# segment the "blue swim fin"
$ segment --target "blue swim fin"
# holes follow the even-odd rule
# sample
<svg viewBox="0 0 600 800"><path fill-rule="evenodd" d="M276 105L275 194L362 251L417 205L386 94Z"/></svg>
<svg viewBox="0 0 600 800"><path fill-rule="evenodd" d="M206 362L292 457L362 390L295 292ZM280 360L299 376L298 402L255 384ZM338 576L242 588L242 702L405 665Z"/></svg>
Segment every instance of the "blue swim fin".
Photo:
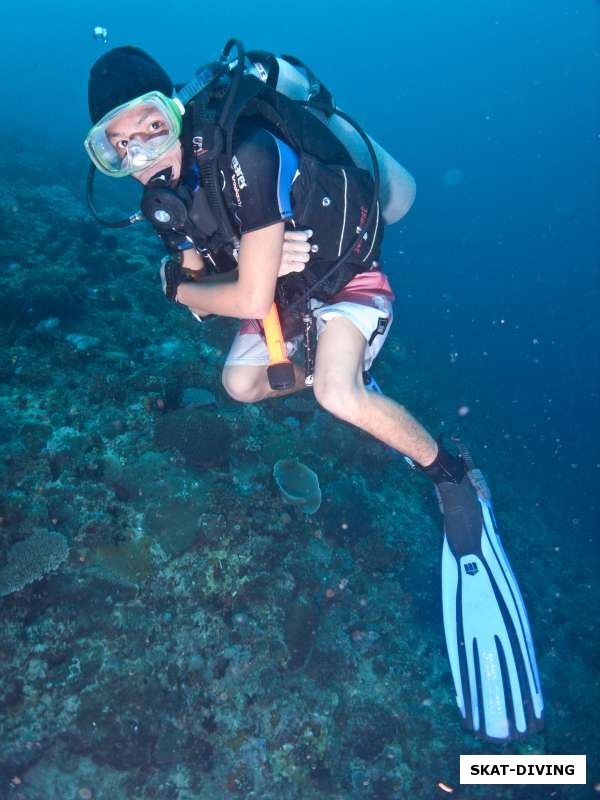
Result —
<svg viewBox="0 0 600 800"><path fill-rule="evenodd" d="M543 700L529 622L520 590L500 540L488 492L482 490L479 481L477 497L481 508L481 536L449 536L446 529L442 557L442 586L443 616L447 648L456 692L456 699L466 727L486 739L501 741L513 739L541 729L543 722Z"/></svg>

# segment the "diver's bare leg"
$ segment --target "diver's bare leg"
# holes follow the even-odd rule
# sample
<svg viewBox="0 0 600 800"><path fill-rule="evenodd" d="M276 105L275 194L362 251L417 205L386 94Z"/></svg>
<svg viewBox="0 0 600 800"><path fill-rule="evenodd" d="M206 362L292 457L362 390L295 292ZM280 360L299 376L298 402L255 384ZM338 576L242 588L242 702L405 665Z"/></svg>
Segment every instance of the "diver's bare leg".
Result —
<svg viewBox="0 0 600 800"><path fill-rule="evenodd" d="M399 452L408 456L422 466L427 466L435 460L438 450L437 443L425 429L404 407L387 397L365 389L362 376L365 339L356 327L347 319L337 317L327 323L325 330L319 337L316 357L314 383L315 396L320 405L337 417L360 428Z"/></svg>

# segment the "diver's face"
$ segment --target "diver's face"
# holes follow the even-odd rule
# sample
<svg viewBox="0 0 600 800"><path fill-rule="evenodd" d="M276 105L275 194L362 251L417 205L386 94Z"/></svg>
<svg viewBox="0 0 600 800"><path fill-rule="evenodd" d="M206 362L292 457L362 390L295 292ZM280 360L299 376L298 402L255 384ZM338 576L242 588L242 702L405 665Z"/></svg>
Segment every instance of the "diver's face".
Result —
<svg viewBox="0 0 600 800"><path fill-rule="evenodd" d="M168 136L169 132L168 122L160 111L152 104L148 103L126 109L107 125L106 132L107 139L115 149L122 160L127 158L130 148L135 144L141 145L150 149L160 148L161 140Z"/></svg>
<svg viewBox="0 0 600 800"><path fill-rule="evenodd" d="M156 173L170 167L173 171L173 178L178 179L181 169L181 146L178 140L166 151L162 152L170 133L168 119L152 104L144 104L125 110L111 121L106 129L106 137L117 153L123 166L148 165L140 169L136 169L132 177L144 184Z"/></svg>

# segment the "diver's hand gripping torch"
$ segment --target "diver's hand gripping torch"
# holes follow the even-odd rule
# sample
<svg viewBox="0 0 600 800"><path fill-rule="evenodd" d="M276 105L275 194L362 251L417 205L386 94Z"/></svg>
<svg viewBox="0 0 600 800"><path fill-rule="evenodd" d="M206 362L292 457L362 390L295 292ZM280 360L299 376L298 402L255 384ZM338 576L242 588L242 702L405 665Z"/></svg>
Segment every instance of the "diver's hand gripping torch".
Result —
<svg viewBox="0 0 600 800"><path fill-rule="evenodd" d="M279 391L290 389L295 385L294 365L288 357L277 306L274 301L268 315L262 322L266 342L269 354L269 364L267 370L269 384L272 390Z"/></svg>

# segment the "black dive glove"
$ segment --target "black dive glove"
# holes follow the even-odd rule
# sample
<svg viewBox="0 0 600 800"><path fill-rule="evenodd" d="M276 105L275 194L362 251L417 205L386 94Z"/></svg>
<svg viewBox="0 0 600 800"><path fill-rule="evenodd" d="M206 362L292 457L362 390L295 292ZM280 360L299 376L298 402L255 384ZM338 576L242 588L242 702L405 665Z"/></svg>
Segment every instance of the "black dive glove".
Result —
<svg viewBox="0 0 600 800"><path fill-rule="evenodd" d="M182 267L176 258L170 256L166 256L161 260L160 273L162 288L165 295L170 302L180 304L176 297L179 285L183 282L193 282L194 280ZM207 315L203 317L191 309L189 309L191 314L197 321L203 323L215 315Z"/></svg>
<svg viewBox="0 0 600 800"><path fill-rule="evenodd" d="M187 278L179 262L171 256L166 256L161 260L160 274L163 291L168 300L173 303L177 303L176 296L179 285Z"/></svg>

